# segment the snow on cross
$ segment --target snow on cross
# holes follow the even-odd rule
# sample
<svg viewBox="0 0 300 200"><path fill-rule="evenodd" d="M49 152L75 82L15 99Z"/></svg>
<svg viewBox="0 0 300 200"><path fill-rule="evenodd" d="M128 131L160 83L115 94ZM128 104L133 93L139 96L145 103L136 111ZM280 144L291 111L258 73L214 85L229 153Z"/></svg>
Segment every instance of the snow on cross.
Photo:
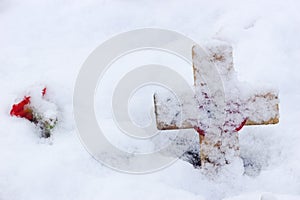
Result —
<svg viewBox="0 0 300 200"><path fill-rule="evenodd" d="M188 129L193 128L199 133L200 141L200 164L203 169L215 169L230 163L239 156L239 152L238 131L245 125L260 125L275 124L279 122L278 96L276 91L265 89L254 89L237 81L236 74L233 67L232 46L221 44L223 45L214 45L206 47L206 54L204 54L200 47L196 46L192 47L192 52L194 79L194 94L186 94L184 90L181 94L175 95L171 93L159 94L154 94L154 99L157 128L161 130L182 129ZM212 72L211 66L215 66L217 71ZM219 76L220 80L216 80Z"/></svg>

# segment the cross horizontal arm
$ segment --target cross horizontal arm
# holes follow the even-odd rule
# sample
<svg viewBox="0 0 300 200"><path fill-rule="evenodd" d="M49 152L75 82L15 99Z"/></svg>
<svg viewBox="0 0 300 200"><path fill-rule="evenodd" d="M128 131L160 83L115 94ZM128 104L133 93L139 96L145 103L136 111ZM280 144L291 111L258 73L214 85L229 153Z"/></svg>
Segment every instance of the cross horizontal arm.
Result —
<svg viewBox="0 0 300 200"><path fill-rule="evenodd" d="M181 103L179 103L175 96L171 94L155 94L154 97L155 113L156 117L157 127L159 130L180 129L186 129L193 128L198 125L196 124L202 118L197 113L197 108L198 106L194 97L185 95L177 95L177 97L181 99ZM246 105L245 114L248 118L245 125L262 125L275 124L279 122L279 118L278 99L277 93L271 91L259 94L254 95L246 100Z"/></svg>

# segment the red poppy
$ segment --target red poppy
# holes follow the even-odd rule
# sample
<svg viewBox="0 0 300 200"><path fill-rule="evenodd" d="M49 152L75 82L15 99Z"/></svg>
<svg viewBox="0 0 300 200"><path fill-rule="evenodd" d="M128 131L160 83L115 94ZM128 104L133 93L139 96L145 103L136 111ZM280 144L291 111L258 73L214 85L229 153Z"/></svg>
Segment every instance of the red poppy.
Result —
<svg viewBox="0 0 300 200"><path fill-rule="evenodd" d="M15 116L28 119L30 121L34 120L33 119L33 115L32 111L29 107L30 101L30 96L25 96L23 100L20 103L16 104L13 105L11 110L10 113L11 116Z"/></svg>
<svg viewBox="0 0 300 200"><path fill-rule="evenodd" d="M33 121L33 111L30 107L30 96L25 96L23 100L17 104L15 104L13 105L11 110L10 113L11 116L14 116L28 119L29 121ZM46 86L42 91L42 95L43 97L46 93Z"/></svg>
<svg viewBox="0 0 300 200"><path fill-rule="evenodd" d="M205 136L205 131L203 130L199 127L194 127L194 128L197 132L199 135L204 136Z"/></svg>
<svg viewBox="0 0 300 200"><path fill-rule="evenodd" d="M239 131L243 128L247 121L247 118L243 120L243 122L234 130L238 132Z"/></svg>
<svg viewBox="0 0 300 200"><path fill-rule="evenodd" d="M44 97L47 91L47 88L45 88L47 87L43 88L42 93L43 98Z"/></svg>

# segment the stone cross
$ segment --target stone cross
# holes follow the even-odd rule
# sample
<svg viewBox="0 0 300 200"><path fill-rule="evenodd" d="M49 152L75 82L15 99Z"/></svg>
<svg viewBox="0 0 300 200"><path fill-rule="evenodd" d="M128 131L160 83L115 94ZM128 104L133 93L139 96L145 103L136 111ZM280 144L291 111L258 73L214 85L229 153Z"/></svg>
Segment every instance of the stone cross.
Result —
<svg viewBox="0 0 300 200"><path fill-rule="evenodd" d="M194 77L194 92L192 96L184 91L180 94L174 95L170 93L162 94L154 94L154 100L157 128L160 130L183 129L190 129L194 128L199 134L200 140L200 164L202 168L207 169L211 168L215 169L230 163L239 156L239 150L238 131L245 125L260 125L275 124L279 122L279 116L278 97L277 92L269 89L253 88L238 81L233 66L233 58L231 45L219 45L207 46L204 52L200 47L196 46L192 48L193 69ZM214 70L213 75L208 75ZM216 75L220 78L218 81Z"/></svg>

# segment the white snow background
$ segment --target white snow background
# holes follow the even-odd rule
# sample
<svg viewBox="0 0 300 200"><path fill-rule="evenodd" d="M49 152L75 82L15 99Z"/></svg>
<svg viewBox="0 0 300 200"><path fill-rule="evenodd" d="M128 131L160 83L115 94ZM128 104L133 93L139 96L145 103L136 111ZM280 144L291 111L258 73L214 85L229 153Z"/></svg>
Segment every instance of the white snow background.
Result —
<svg viewBox="0 0 300 200"><path fill-rule="evenodd" d="M300 39L300 1L294 0L236 1L168 0L163 1L129 0L103 0L97 1L89 0L33 1L0 0L0 200L41 199L128 199L132 200L147 199L193 199L260 200L293 200L300 199L300 90ZM153 174L141 175L132 175L116 172L101 165L90 156L81 144L76 132L72 110L72 94L75 81L81 65L93 49L110 37L121 32L144 27L154 27L170 29L180 32L201 44L214 39L226 41L233 45L235 67L241 80L260 85L269 84L280 91L280 123L274 126L246 127L240 133L240 139L242 156L249 158L261 167L261 171L254 176L232 174L218 177L215 181L209 180L187 162L179 161L170 167ZM21 99L27 88L37 84L45 84L48 88L48 95L51 100L57 103L60 111L60 121L51 139L42 139L37 136L34 125L22 119L11 117L9 114L12 104Z"/></svg>

